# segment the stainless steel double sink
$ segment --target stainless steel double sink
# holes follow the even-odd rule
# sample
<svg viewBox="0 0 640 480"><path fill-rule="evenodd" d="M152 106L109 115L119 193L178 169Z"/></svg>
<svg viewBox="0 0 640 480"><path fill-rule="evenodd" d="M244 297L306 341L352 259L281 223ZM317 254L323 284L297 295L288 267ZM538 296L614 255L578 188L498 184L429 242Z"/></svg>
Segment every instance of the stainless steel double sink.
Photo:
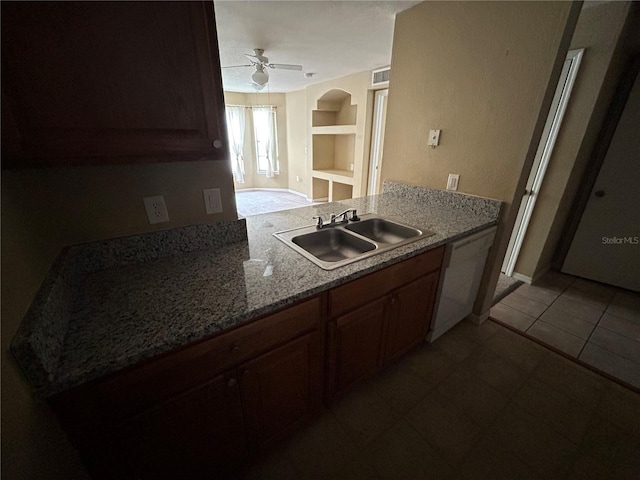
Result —
<svg viewBox="0 0 640 480"><path fill-rule="evenodd" d="M363 214L358 221L351 221L343 223L336 223L319 228L315 225L302 227L274 233L275 237L325 270L331 270L409 243L434 234L434 232L425 231L382 218L374 214Z"/></svg>

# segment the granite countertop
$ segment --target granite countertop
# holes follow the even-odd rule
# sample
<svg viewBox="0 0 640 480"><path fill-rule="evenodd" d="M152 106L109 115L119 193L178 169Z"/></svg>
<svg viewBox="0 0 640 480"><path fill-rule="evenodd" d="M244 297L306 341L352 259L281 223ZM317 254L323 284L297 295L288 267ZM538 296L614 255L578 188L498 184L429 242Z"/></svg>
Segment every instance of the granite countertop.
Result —
<svg viewBox="0 0 640 480"><path fill-rule="evenodd" d="M62 253L40 290L12 343L12 349L26 376L41 395L48 395L119 370L143 360L223 331L399 261L496 224L501 206L499 201L387 182L384 194L254 216L237 222L191 227L74 247ZM331 271L323 270L271 235L275 232L312 224L315 214L325 217L348 208L357 208L359 214L370 213L436 233L431 236Z"/></svg>

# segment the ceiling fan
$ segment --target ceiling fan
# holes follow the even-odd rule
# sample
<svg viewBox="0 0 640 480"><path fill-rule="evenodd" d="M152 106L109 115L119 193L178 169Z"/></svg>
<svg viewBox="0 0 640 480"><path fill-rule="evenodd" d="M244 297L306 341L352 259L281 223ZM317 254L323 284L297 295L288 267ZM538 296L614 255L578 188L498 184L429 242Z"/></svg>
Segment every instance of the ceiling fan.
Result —
<svg viewBox="0 0 640 480"><path fill-rule="evenodd" d="M245 54L250 63L248 64L227 66L222 68L254 67L256 69L251 76L253 83L257 90L261 90L268 82L269 78L268 69L277 69L302 71L302 67L301 65L269 63L269 59L263 55L264 51L263 49L257 48L253 49L254 55L249 54Z"/></svg>

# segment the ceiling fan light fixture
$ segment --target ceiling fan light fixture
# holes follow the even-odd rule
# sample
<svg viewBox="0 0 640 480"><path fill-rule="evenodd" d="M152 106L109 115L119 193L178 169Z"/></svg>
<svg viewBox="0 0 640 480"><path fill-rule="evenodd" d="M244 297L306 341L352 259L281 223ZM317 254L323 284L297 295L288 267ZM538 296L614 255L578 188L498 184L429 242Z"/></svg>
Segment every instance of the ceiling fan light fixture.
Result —
<svg viewBox="0 0 640 480"><path fill-rule="evenodd" d="M259 67L261 66L256 66L256 70L252 75L252 79L256 84L264 86L268 82L269 78L268 74L264 71L264 68Z"/></svg>

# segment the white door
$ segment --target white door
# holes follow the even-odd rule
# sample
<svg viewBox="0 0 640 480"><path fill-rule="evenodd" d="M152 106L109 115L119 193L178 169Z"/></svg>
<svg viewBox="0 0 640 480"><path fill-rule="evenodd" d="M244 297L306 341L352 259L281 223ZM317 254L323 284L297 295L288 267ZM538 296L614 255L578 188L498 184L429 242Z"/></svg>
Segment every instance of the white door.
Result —
<svg viewBox="0 0 640 480"><path fill-rule="evenodd" d="M640 83L637 77L617 126L599 173L562 268L563 272L640 292Z"/></svg>
<svg viewBox="0 0 640 480"><path fill-rule="evenodd" d="M542 135L520 205L501 271L508 276L512 275L527 229L555 143L577 74L584 49L568 51L566 58Z"/></svg>
<svg viewBox="0 0 640 480"><path fill-rule="evenodd" d="M385 127L386 123L386 114L388 94L388 89L383 90L379 90L375 92L373 120L372 133L371 155L370 156L368 186L367 195L376 195L380 190L380 176L383 148Z"/></svg>

